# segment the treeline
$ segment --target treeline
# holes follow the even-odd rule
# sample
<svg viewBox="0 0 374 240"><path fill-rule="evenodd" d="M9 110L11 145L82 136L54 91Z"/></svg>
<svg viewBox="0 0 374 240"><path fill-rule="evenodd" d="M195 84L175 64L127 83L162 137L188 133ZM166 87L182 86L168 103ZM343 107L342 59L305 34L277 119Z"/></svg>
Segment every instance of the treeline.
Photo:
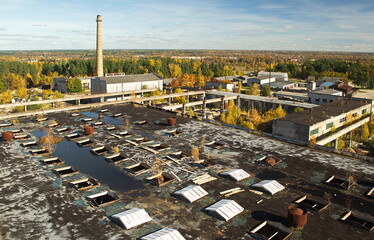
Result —
<svg viewBox="0 0 374 240"><path fill-rule="evenodd" d="M356 61L356 62L322 59L313 61L308 60L303 63L299 65L293 62L280 62L275 65L273 71L286 72L288 73L290 77L303 79L307 79L309 75L310 76L315 76L316 78L325 77L340 77L347 81L350 80L354 83L362 87L373 88L374 86L374 65L366 64Z"/></svg>

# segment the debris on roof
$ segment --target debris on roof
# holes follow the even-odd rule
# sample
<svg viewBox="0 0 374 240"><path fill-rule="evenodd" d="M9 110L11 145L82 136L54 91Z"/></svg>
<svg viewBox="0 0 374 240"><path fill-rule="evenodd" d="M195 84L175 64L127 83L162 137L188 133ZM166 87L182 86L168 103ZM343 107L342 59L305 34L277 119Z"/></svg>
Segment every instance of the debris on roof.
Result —
<svg viewBox="0 0 374 240"><path fill-rule="evenodd" d="M204 190L201 186L197 185L190 185L173 193L175 195L191 203L203 197L208 195L208 192Z"/></svg>
<svg viewBox="0 0 374 240"><path fill-rule="evenodd" d="M257 188L261 189L273 195L278 192L283 190L285 187L275 180L263 180L263 181L256 183L252 185L250 187Z"/></svg>
<svg viewBox="0 0 374 240"><path fill-rule="evenodd" d="M238 204L233 200L223 199L206 208L204 209L212 215L220 219L225 219L223 220L227 221L244 211L244 210L245 209Z"/></svg>
<svg viewBox="0 0 374 240"><path fill-rule="evenodd" d="M168 228L164 228L157 231L147 235L140 238L140 240L185 240L185 238L180 234L178 230Z"/></svg>
<svg viewBox="0 0 374 240"><path fill-rule="evenodd" d="M224 148L225 147L227 146L223 143L215 141L213 141L211 142L206 143L206 146L214 148L219 150L220 149Z"/></svg>
<svg viewBox="0 0 374 240"><path fill-rule="evenodd" d="M333 175L324 182L327 184L336 187L344 188L345 189L349 189L355 184L355 180L351 177L346 178L340 177Z"/></svg>
<svg viewBox="0 0 374 240"><path fill-rule="evenodd" d="M251 236L257 239L264 240L276 240L274 239L281 240L285 240L289 238L292 234L292 231L279 223L272 222L268 221L265 221L260 224L251 230L250 233Z"/></svg>
<svg viewBox="0 0 374 240"><path fill-rule="evenodd" d="M151 167L146 163L138 163L128 166L124 167L124 169L129 171L131 173L135 175L139 175L146 172L151 170Z"/></svg>
<svg viewBox="0 0 374 240"><path fill-rule="evenodd" d="M238 188L235 188L227 190L220 192L220 195L225 195L223 196L228 197L235 194L242 192L246 191L245 190L240 188L241 187L236 187Z"/></svg>
<svg viewBox="0 0 374 240"><path fill-rule="evenodd" d="M128 210L115 214L111 216L111 219L118 224L126 229L129 229L138 226L147 222L151 221L152 219L144 209L134 208L129 210Z"/></svg>
<svg viewBox="0 0 374 240"><path fill-rule="evenodd" d="M236 181L240 181L249 178L251 175L246 172L242 169L231 169L231 170L220 173L220 175L229 177L230 178Z"/></svg>
<svg viewBox="0 0 374 240"><path fill-rule="evenodd" d="M217 178L212 176L208 174L204 174L204 175L199 176L193 179L192 178L193 183L200 185L202 185L203 184L217 179Z"/></svg>
<svg viewBox="0 0 374 240"><path fill-rule="evenodd" d="M151 181L158 186L163 186L174 181L175 181L176 178L172 175L168 173L162 172L146 178L146 180L147 180Z"/></svg>

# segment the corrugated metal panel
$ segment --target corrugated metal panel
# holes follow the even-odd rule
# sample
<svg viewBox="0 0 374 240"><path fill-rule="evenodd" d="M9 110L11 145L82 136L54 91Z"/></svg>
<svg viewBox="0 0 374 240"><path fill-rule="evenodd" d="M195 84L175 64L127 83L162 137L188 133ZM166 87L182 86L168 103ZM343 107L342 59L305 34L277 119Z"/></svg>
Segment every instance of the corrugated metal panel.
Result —
<svg viewBox="0 0 374 240"><path fill-rule="evenodd" d="M224 172L222 172L221 175L228 176L237 181L241 181L242 180L250 177L251 175L246 172L242 169L234 169Z"/></svg>
<svg viewBox="0 0 374 240"><path fill-rule="evenodd" d="M176 195L180 196L184 198L191 203L209 194L208 193L208 192L204 190L201 186L195 185L190 185L173 193Z"/></svg>
<svg viewBox="0 0 374 240"><path fill-rule="evenodd" d="M185 238L180 234L178 230L168 228L164 228L157 231L155 232L140 238L140 240L185 240Z"/></svg>
<svg viewBox="0 0 374 240"><path fill-rule="evenodd" d="M139 225L143 224L152 220L152 219L147 213L144 209L134 208L133 209L124 211L117 214L111 216L114 220L123 226L124 228L129 229Z"/></svg>
<svg viewBox="0 0 374 240"><path fill-rule="evenodd" d="M227 221L229 220L243 211L244 211L244 208L242 207L233 200L223 199L208 207L204 210L218 214L220 216Z"/></svg>
<svg viewBox="0 0 374 240"><path fill-rule="evenodd" d="M283 190L285 187L275 180L264 180L260 182L252 185L252 187L256 188L260 188L263 189L273 195L278 192Z"/></svg>

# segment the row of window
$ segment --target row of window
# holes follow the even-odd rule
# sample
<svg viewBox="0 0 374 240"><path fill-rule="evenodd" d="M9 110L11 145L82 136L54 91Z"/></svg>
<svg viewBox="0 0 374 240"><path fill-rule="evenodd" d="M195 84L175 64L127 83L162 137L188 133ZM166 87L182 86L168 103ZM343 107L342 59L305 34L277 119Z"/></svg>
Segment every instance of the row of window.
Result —
<svg viewBox="0 0 374 240"><path fill-rule="evenodd" d="M329 122L331 123L327 123L326 126L326 130L332 128L333 126L333 122ZM318 133L319 129L318 128L310 131L310 135L313 135ZM346 122L347 118L348 117L344 117L339 120L340 122L341 123ZM362 110L362 114L363 116L366 112L367 114L367 109L363 109L365 110ZM356 118L358 114L356 113L354 113L352 114L353 118Z"/></svg>

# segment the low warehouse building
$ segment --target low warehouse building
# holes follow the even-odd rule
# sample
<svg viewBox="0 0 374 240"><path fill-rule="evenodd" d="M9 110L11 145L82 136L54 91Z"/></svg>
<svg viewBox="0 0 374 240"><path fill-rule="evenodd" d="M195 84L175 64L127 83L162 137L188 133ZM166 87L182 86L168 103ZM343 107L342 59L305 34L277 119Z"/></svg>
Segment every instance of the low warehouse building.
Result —
<svg viewBox="0 0 374 240"><path fill-rule="evenodd" d="M363 115L367 115L371 114L372 104L365 101L352 100L348 101L340 101L316 107L311 109L289 114L284 117L274 120L272 133L281 136L306 142L310 141L312 139L318 139L322 138L333 129L338 129L347 125L356 120L360 119Z"/></svg>

